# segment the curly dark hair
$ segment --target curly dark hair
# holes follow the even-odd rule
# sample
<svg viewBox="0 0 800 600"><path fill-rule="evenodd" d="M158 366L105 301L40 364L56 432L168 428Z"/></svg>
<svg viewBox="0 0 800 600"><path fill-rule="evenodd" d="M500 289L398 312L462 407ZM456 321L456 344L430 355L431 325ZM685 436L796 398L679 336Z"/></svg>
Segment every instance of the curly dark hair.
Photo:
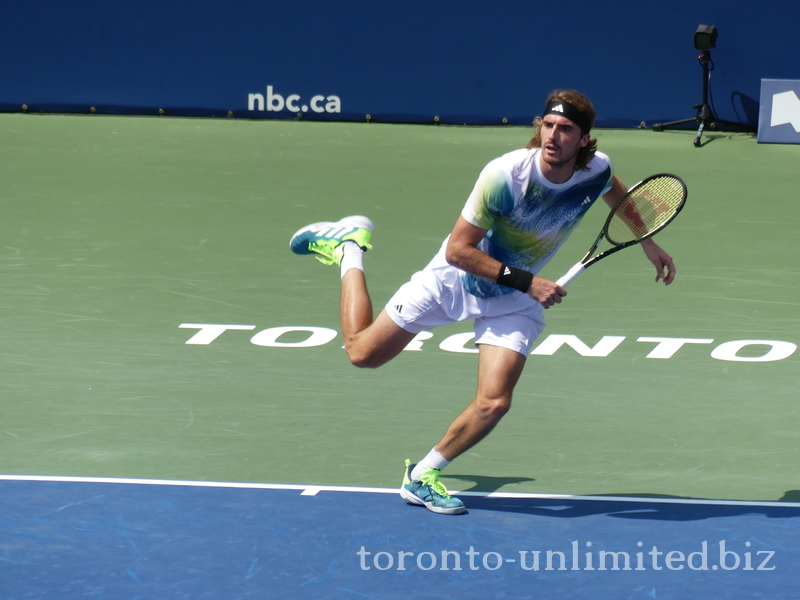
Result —
<svg viewBox="0 0 800 600"><path fill-rule="evenodd" d="M593 126L596 118L596 112L592 104L586 96L574 90L556 90L549 95L546 101L545 105L549 105L551 102L558 101L566 102L572 105L583 113L589 116L591 126ZM586 170L589 163L595 155L597 148L597 138L590 138L588 145L579 150L575 166L575 171L582 170ZM534 120L534 131L533 136L526 147L530 149L540 148L542 143L541 134L542 118L537 116Z"/></svg>

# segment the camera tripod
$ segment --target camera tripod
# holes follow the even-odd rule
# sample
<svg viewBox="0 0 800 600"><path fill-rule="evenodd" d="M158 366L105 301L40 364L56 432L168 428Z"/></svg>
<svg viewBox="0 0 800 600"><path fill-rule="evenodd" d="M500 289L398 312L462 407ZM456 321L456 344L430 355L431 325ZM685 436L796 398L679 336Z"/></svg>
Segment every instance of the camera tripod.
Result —
<svg viewBox="0 0 800 600"><path fill-rule="evenodd" d="M692 107L698 110L694 118L664 123L657 123L652 126L653 131L660 131L690 123L699 123L697 134L693 142L695 147L701 147L701 140L704 129L708 124L712 128L719 124L741 131L753 132L753 128L747 125L717 118L709 102L709 92L710 72L714 69L710 50L703 50L698 59L703 69L703 83L702 102Z"/></svg>

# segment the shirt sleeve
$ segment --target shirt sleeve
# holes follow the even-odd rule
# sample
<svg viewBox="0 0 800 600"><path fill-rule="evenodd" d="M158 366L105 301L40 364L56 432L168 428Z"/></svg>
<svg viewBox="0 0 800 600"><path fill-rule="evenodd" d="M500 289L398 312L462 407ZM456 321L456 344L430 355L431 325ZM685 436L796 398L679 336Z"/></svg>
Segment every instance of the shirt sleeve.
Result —
<svg viewBox="0 0 800 600"><path fill-rule="evenodd" d="M611 161L608 157L604 155L604 157L608 165L609 171L608 180L600 195L601 197L611 190L613 186L613 176L614 174L613 169L613 165Z"/></svg>
<svg viewBox="0 0 800 600"><path fill-rule="evenodd" d="M471 224L482 229L490 229L495 220L499 217L510 213L513 209L513 196L508 175L502 170L490 164L481 173L461 213L462 217Z"/></svg>

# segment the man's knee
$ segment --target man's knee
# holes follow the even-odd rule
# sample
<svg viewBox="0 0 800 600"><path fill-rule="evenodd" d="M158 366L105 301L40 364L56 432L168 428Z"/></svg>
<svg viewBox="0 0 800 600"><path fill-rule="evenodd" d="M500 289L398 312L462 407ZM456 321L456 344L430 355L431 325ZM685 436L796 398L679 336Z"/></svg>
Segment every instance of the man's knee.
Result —
<svg viewBox="0 0 800 600"><path fill-rule="evenodd" d="M373 369L382 365L386 361L379 360L374 352L366 352L358 350L350 350L346 349L347 354L350 361L355 367Z"/></svg>
<svg viewBox="0 0 800 600"><path fill-rule="evenodd" d="M390 322L389 333L373 326L369 330L360 332L352 336L346 337L344 346L349 359L353 365L359 368L378 368L398 355L413 338L414 334L402 330Z"/></svg>
<svg viewBox="0 0 800 600"><path fill-rule="evenodd" d="M380 347L375 347L367 345L356 339L345 341L345 350L350 361L353 365L359 368L372 369L380 367L388 360L385 356Z"/></svg>
<svg viewBox="0 0 800 600"><path fill-rule="evenodd" d="M487 418L494 421L498 421L504 417L510 410L511 406L511 394L488 397L480 397L476 400L479 411Z"/></svg>

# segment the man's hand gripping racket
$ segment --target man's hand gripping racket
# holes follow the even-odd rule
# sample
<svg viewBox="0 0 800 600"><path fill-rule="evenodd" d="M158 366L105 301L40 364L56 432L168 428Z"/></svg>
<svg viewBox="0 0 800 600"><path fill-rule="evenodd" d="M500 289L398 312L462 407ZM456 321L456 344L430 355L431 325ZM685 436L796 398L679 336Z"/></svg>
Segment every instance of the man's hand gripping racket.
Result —
<svg viewBox="0 0 800 600"><path fill-rule="evenodd" d="M685 183L675 175L663 173L649 177L630 188L612 209L599 235L585 256L557 281L557 285L565 287L587 268L602 259L618 251L645 241L669 224L677 215L684 206L687 196L687 189ZM611 244L611 248L595 256L591 256L604 238Z"/></svg>

